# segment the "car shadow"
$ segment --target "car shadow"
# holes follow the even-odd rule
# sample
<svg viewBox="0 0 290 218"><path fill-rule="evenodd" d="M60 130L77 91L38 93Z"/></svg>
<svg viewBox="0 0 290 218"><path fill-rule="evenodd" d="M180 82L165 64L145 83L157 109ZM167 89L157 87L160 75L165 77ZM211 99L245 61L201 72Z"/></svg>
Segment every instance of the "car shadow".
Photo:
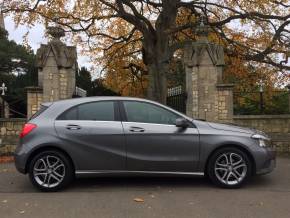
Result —
<svg viewBox="0 0 290 218"><path fill-rule="evenodd" d="M185 189L189 188L193 190L196 189L217 189L218 187L213 184L208 178L200 177L161 177L146 176L142 177L105 177L83 178L77 178L65 191L102 191L111 190L119 191L131 189L134 190L147 190L170 189ZM272 177L267 176L256 176L251 178L244 188L249 189L254 189L261 188L266 189L271 187L273 183Z"/></svg>
<svg viewBox="0 0 290 218"><path fill-rule="evenodd" d="M157 177L149 176L127 177L123 176L121 177L105 177L83 178L77 178L73 183L68 189L69 190L93 189L118 189L122 188L131 189L151 189L170 188L174 188L172 187L178 188L191 187L189 188L198 187L202 187L209 188L213 186L209 180L204 178L172 177L173 176L167 177Z"/></svg>

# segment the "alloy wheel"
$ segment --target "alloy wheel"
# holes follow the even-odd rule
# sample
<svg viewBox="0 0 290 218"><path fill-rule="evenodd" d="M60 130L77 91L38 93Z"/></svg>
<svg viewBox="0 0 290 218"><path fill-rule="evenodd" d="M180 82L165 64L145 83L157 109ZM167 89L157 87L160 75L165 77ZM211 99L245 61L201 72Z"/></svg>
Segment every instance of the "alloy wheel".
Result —
<svg viewBox="0 0 290 218"><path fill-rule="evenodd" d="M222 183L226 185L236 185L242 182L246 176L247 174L247 165L245 160L241 155L234 152L226 152L228 153L223 153L219 155L215 162L214 171L216 178Z"/></svg>
<svg viewBox="0 0 290 218"><path fill-rule="evenodd" d="M66 173L65 169L65 165L63 161L58 157L53 155L45 155L38 159L35 163L33 169L33 176L35 180L40 186L48 188L53 188L57 186L62 182L65 177L65 173Z"/></svg>

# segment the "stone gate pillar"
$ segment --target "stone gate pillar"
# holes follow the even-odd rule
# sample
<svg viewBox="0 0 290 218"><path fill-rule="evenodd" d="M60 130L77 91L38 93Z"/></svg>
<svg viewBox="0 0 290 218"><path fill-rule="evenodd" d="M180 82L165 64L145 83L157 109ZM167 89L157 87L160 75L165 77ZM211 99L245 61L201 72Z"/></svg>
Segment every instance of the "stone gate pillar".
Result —
<svg viewBox="0 0 290 218"><path fill-rule="evenodd" d="M188 97L186 111L188 116L200 119L204 119L209 121L226 122L231 122L233 114L233 102L232 98L233 96L232 92L233 84L223 84L223 68L225 64L223 47L217 44L212 43L208 41L208 35L211 27L205 25L202 20L201 23L196 32L199 38L197 41L188 43L185 47L184 52L184 62L186 73L186 89Z"/></svg>
<svg viewBox="0 0 290 218"><path fill-rule="evenodd" d="M42 44L40 48L37 51L36 59L37 63L38 71L38 87L29 87L27 90L28 106L27 111L28 117L35 113L39 108L40 104L43 102L49 102L59 100L72 98L73 94L75 90L75 73L77 69L77 54L76 47L72 46L68 46L61 42L60 38L64 36L64 30L59 27L48 27L48 34L53 38L46 44Z"/></svg>
<svg viewBox="0 0 290 218"><path fill-rule="evenodd" d="M48 27L48 34L52 35L52 40L46 45L41 45L37 52L37 65L39 73L38 74L38 84L43 90L43 101L53 101L70 98L72 97L75 87L75 74L77 67L77 56L76 47L66 45L60 41L60 38L64 36L64 30L58 27Z"/></svg>
<svg viewBox="0 0 290 218"><path fill-rule="evenodd" d="M28 119L30 117L39 110L40 105L43 101L43 90L39 87L26 87L27 97L27 115Z"/></svg>

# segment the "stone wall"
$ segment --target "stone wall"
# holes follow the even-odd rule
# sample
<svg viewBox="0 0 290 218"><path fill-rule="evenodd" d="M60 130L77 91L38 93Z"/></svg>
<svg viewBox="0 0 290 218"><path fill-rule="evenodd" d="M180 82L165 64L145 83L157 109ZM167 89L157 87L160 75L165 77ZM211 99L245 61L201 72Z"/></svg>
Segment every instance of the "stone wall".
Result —
<svg viewBox="0 0 290 218"><path fill-rule="evenodd" d="M288 115L244 115L234 116L233 119L234 123L241 126L249 127L257 129L265 132L270 135L273 141L273 143L278 153L290 153L290 114Z"/></svg>
<svg viewBox="0 0 290 218"><path fill-rule="evenodd" d="M0 157L1 155L5 155L12 154L14 151L16 146L17 146L19 138L19 135L22 129L22 128L26 121L26 119L15 118L7 119L2 119L4 118L0 119Z"/></svg>

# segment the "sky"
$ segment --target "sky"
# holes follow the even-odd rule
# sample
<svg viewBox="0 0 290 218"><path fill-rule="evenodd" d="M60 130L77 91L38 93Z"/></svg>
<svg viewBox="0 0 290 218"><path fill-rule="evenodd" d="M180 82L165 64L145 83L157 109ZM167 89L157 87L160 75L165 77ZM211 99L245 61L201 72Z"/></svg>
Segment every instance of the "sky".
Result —
<svg viewBox="0 0 290 218"><path fill-rule="evenodd" d="M5 20L5 27L9 34L9 38L10 40L14 40L17 44L22 44L23 42L23 38L24 36L27 32L29 30L28 41L29 46L33 49L35 53L40 46L42 44L46 44L47 40L44 36L45 30L43 25L39 24L35 25L34 27L29 29L29 28L27 26L23 25L19 26L16 28L14 22L12 18L6 15ZM83 67L84 66L90 68L91 65L88 57L84 56L78 55L78 63L79 67ZM66 42L66 44L70 45L70 44Z"/></svg>

